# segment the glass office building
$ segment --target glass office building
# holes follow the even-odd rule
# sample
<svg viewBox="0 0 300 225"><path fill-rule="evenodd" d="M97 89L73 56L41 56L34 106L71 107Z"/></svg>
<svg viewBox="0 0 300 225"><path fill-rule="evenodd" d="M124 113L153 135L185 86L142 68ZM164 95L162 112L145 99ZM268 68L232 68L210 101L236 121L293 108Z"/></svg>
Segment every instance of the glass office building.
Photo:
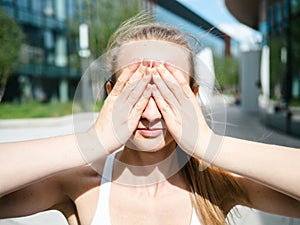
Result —
<svg viewBox="0 0 300 225"><path fill-rule="evenodd" d="M18 24L25 35L25 39L20 52L20 67L10 77L4 97L4 101L20 101L20 98L30 98L42 101L58 100L67 101L74 93L78 81L80 77L80 70L76 67L71 67L72 57L77 50L76 40L67 38L68 32L67 18L71 18L74 13L73 1L67 0L0 0L2 9L12 17Z"/></svg>
<svg viewBox="0 0 300 225"><path fill-rule="evenodd" d="M265 0L255 1L247 0L243 1L235 0L225 0L226 5L229 10L238 20L247 25L262 32L264 39L261 46L268 46L270 51L269 58L270 65L269 84L269 105L266 109L262 108L262 117L264 122L269 125L277 128L286 132L300 136L300 41L300 0Z"/></svg>
<svg viewBox="0 0 300 225"><path fill-rule="evenodd" d="M115 29L125 19L137 13L137 10L147 6L144 1L136 0L117 1L113 0L92 1L80 0L0 0L0 7L16 21L25 35L25 39L20 50L20 66L9 78L3 101L20 101L28 99L32 99L45 102L52 101L72 101L78 83L81 77L82 71L82 59L79 55L80 50L79 35L79 25L82 23L88 23L94 29L89 29L91 52L90 60L97 58L105 47L110 31ZM104 28L107 32L101 32Z"/></svg>
<svg viewBox="0 0 300 225"><path fill-rule="evenodd" d="M300 0L283 0L281 1L271 2L268 6L267 12L268 18L268 43L270 47L270 66L271 96L274 99L280 101L282 106L286 104L289 106L300 106L300 91L299 87L300 81L300 27Z"/></svg>

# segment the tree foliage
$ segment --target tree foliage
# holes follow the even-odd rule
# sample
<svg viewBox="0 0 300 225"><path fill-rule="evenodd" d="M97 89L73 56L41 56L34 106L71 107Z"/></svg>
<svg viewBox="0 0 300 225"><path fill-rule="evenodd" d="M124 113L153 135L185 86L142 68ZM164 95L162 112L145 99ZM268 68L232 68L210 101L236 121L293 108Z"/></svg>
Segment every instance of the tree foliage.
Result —
<svg viewBox="0 0 300 225"><path fill-rule="evenodd" d="M238 81L239 67L239 63L237 59L233 57L215 57L215 67L216 79L221 89L226 92L230 92L231 94L235 94L231 92L236 92L238 88L238 84L239 80Z"/></svg>
<svg viewBox="0 0 300 225"><path fill-rule="evenodd" d="M94 59L101 55L105 50L109 39L112 34L122 22L136 14L142 9L142 1L138 0L124 0L120 1L114 0L83 0L76 8L78 9L74 18L69 20L69 36L74 40L78 40L79 32L78 30L81 23L86 23L89 27L89 49L91 52L91 58ZM73 54L76 55L79 49L79 45L80 44L76 43L77 49L72 49L74 50ZM75 60L73 65L79 65Z"/></svg>
<svg viewBox="0 0 300 225"><path fill-rule="evenodd" d="M1 23L0 30L0 44L1 42L0 49L0 103L4 94L5 88L9 75L17 68L19 60L19 54L22 41L23 37L23 33L15 21L0 7L0 19Z"/></svg>

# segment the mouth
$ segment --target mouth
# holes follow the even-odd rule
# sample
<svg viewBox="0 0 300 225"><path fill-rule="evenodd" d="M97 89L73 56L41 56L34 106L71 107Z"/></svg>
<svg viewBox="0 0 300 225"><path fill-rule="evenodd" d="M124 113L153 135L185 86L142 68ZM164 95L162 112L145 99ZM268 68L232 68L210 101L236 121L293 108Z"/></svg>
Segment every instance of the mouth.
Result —
<svg viewBox="0 0 300 225"><path fill-rule="evenodd" d="M148 138L154 138L159 136L163 134L166 129L164 128L137 128L136 131L137 132L143 136L143 137Z"/></svg>

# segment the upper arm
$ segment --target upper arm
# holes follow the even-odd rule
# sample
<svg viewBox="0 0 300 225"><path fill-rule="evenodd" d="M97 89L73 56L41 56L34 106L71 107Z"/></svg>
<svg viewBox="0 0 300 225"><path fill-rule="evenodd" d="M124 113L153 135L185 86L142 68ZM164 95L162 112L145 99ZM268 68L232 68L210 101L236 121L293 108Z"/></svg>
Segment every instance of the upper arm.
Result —
<svg viewBox="0 0 300 225"><path fill-rule="evenodd" d="M58 177L54 176L37 182L11 193L4 196L0 198L0 218L7 218L23 216L29 215L49 209L53 206L68 200L61 189Z"/></svg>
<svg viewBox="0 0 300 225"><path fill-rule="evenodd" d="M245 191L248 196L250 201L248 207L255 208L269 213L281 215L285 216L294 217L300 218L300 202L297 200L285 194L275 190L266 186L243 177L238 177L237 179L241 186Z"/></svg>

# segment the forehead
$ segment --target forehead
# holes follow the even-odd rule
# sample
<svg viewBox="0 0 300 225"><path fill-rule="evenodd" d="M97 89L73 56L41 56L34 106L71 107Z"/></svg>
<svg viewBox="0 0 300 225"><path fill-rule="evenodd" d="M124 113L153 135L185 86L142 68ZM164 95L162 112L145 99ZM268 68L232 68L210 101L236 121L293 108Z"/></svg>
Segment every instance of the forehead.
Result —
<svg viewBox="0 0 300 225"><path fill-rule="evenodd" d="M116 71L117 71L135 62L146 60L157 61L162 62L169 63L187 73L189 72L190 68L190 56L191 52L186 48L177 44L168 41L154 40L140 40L138 41L131 41L124 44L117 49L116 50Z"/></svg>

